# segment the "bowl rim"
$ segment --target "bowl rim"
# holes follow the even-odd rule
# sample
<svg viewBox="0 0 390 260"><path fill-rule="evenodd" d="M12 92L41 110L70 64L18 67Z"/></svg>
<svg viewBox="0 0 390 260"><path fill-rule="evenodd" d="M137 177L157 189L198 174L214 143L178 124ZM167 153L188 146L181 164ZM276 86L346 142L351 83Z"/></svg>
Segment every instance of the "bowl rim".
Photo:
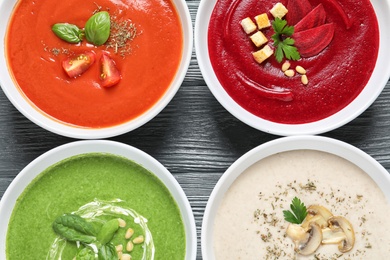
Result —
<svg viewBox="0 0 390 260"><path fill-rule="evenodd" d="M369 155L360 149L342 141L327 137L306 135L300 136L291 136L278 138L258 146L249 151L235 161L223 174L215 186L211 194L207 203L202 223L201 240L201 249L203 260L214 260L213 249L213 242L212 237L214 220L219 206L226 192L242 172L257 162L269 156L282 152L297 150L312 150L326 152L343 158L359 167L374 181L384 194L390 204L390 201L390 174L382 165Z"/></svg>
<svg viewBox="0 0 390 260"><path fill-rule="evenodd" d="M99 153L112 154L122 156L138 164L152 172L167 188L176 202L181 213L186 234L186 259L196 260L197 250L197 237L195 221L191 206L183 189L173 175L159 162L151 156L139 149L132 146L114 141L104 140L82 140L65 144L52 149L39 156L27 165L14 179L6 190L0 201L0 215L2 220L0 223L0 230L8 231L8 225L16 200L33 179L48 167L60 161L75 155L90 153ZM0 232L0 259L6 259L6 236L7 232Z"/></svg>
<svg viewBox="0 0 390 260"><path fill-rule="evenodd" d="M385 87L390 77L390 60L386 57L390 57L390 49L386 46L390 46L390 31L386 29L390 23L390 5L389 1L374 0L370 1L373 6L378 20L379 32L379 47L378 56L374 70L367 84L358 96L344 108L332 115L323 119L314 122L298 124L283 124L263 119L252 114L237 104L227 93L219 82L212 67L209 57L208 48L208 38L207 34L210 17L215 5L218 0L201 0L195 22L195 27L194 34L196 55L199 65L200 70L207 85L214 96L223 107L236 118L246 124L258 130L269 133L281 136L302 135L319 134L331 131L344 125L355 119L374 103Z"/></svg>
<svg viewBox="0 0 390 260"><path fill-rule="evenodd" d="M180 19L183 38L182 56L174 78L169 87L160 99L150 108L141 115L134 119L114 126L99 128L92 128L76 126L62 122L42 112L18 90L14 81L8 68L5 52L5 38L10 16L12 14L15 4L20 0L13 0L9 1L0 1L0 17L8 17L0 20L0 55L0 85L9 100L18 111L35 124L53 133L67 137L82 139L97 139L113 137L130 132L144 125L158 115L171 101L178 91L183 82L189 67L191 59L193 46L193 31L192 22L189 10L185 0L171 0L171 1L177 12Z"/></svg>

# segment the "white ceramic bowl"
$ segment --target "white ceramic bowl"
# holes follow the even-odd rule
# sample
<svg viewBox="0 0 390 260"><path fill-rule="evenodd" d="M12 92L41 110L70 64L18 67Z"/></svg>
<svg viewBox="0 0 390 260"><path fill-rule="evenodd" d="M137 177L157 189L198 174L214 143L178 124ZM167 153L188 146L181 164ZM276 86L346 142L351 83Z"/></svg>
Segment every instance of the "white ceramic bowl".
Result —
<svg viewBox="0 0 390 260"><path fill-rule="evenodd" d="M187 6L185 0L172 0L180 17L183 33L183 45L182 56L178 70L174 79L169 88L156 104L146 112L138 117L128 122L111 127L96 129L77 127L70 126L50 118L35 109L30 102L26 100L17 88L9 73L7 66L5 51L5 38L8 21L14 7L18 0L0 1L0 4L0 72L0 84L5 94L12 103L23 115L36 124L54 133L69 137L83 139L95 139L113 137L133 130L143 125L152 119L165 108L174 96L180 87L184 79L191 59L193 43L193 38L192 23L189 11Z"/></svg>
<svg viewBox="0 0 390 260"><path fill-rule="evenodd" d="M198 62L203 76L210 90L222 106L234 116L243 122L252 127L265 132L282 136L312 134L317 134L327 132L344 125L356 118L370 106L379 95L385 86L390 76L390 47L390 31L388 27L390 23L390 5L389 1L375 0L371 1L376 13L378 21L380 33L379 53L375 68L368 83L361 93L347 106L340 111L324 119L315 122L302 124L284 124L268 121L254 115L244 109L233 100L224 89L218 80L214 72L209 58L208 45L208 28L211 15L217 0L201 0L196 19L195 26L195 46Z"/></svg>
<svg viewBox="0 0 390 260"><path fill-rule="evenodd" d="M0 202L0 231L0 259L6 259L5 252L6 236L9 220L16 201L19 196L35 177L48 167L62 160L75 155L98 152L104 153L108 153L125 157L141 165L157 176L165 185L169 190L176 201L182 215L183 222L185 227L186 237L186 259L191 260L196 260L197 244L197 237L194 217L188 200L184 192L179 184L170 172L161 164L149 155L138 149L118 142L101 140L92 141L79 141L60 146L45 153L34 160L22 170L12 182L6 191Z"/></svg>
<svg viewBox="0 0 390 260"><path fill-rule="evenodd" d="M325 137L315 136L291 136L277 139L264 144L257 147L248 152L232 164L223 175L218 182L212 192L206 207L202 225L201 243L202 249L202 256L204 260L214 260L213 237L214 227L214 223L218 209L226 192L241 173L257 162L267 157L278 153L296 150L314 150L329 153L345 159L360 168L369 175L382 191L390 204L390 176L387 170L374 159L359 149L341 141ZM275 175L275 182L278 180Z"/></svg>

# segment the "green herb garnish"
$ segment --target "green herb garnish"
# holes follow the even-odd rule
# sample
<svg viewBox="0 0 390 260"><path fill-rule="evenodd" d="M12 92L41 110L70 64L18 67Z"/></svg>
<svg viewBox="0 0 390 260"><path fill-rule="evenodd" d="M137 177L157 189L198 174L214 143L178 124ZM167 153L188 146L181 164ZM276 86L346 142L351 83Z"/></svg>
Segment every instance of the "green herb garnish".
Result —
<svg viewBox="0 0 390 260"><path fill-rule="evenodd" d="M287 210L285 210L283 211L284 217L285 220L291 223L296 224L301 224L306 217L308 213L307 212L306 206L304 204L299 198L295 197L294 197L290 206L291 211Z"/></svg>
<svg viewBox="0 0 390 260"><path fill-rule="evenodd" d="M83 37L83 30L82 30L75 25L66 23L58 23L52 26L52 31L61 39L70 43L78 43L82 41Z"/></svg>
<svg viewBox="0 0 390 260"><path fill-rule="evenodd" d="M118 219L112 219L104 224L100 230L97 236L97 238L102 245L104 245L111 241L113 237L119 228L119 224Z"/></svg>
<svg viewBox="0 0 390 260"><path fill-rule="evenodd" d="M96 13L91 17L89 19L86 23L85 28L85 34L87 41L97 46L103 45L108 39L110 35L110 16L107 11L103 11Z"/></svg>
<svg viewBox="0 0 390 260"><path fill-rule="evenodd" d="M81 248L78 252L75 258L75 260L96 260L95 253L91 247L87 246L88 247Z"/></svg>
<svg viewBox="0 0 390 260"><path fill-rule="evenodd" d="M96 13L87 20L85 27L85 29L81 29L77 26L73 24L65 23L57 23L52 26L52 31L61 39L67 42L72 43L78 43L83 40L84 36L88 42L93 44L97 46L103 45L108 39L110 35L110 28L111 22L109 13L105 11L101 11Z"/></svg>
<svg viewBox="0 0 390 260"><path fill-rule="evenodd" d="M118 259L118 255L115 246L111 243L107 244L106 244L100 247L98 251L98 260L116 260Z"/></svg>
<svg viewBox="0 0 390 260"><path fill-rule="evenodd" d="M65 214L55 219L52 227L56 234L68 241L82 244L75 258L77 260L95 260L95 253L90 245L93 244L98 248L98 260L117 260L118 256L114 245L111 241L119 228L119 224L118 219L113 219L108 221L101 227L100 231L97 232L92 224L80 216L73 214Z"/></svg>
<svg viewBox="0 0 390 260"><path fill-rule="evenodd" d="M294 32L294 27L287 25L287 21L277 18L272 23L273 30L274 28L275 34L271 37L274 41L274 46L276 47L275 56L276 60L280 63L283 59L283 57L290 60L300 60L300 55L296 47L294 46L295 40L290 37Z"/></svg>
<svg viewBox="0 0 390 260"><path fill-rule="evenodd" d="M83 218L77 215L71 214L65 214L54 220L53 226L53 230L60 236L64 238L69 241L77 242L77 241L88 244L96 241L96 232L92 224L88 222Z"/></svg>

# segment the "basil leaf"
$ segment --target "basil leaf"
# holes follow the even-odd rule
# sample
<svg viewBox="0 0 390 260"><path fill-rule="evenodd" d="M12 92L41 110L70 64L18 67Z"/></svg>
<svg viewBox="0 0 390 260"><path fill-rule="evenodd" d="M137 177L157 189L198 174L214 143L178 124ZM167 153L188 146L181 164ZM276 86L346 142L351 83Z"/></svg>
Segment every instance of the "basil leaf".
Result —
<svg viewBox="0 0 390 260"><path fill-rule="evenodd" d="M76 260L95 260L95 254L91 247L86 247L82 249L81 249L76 256Z"/></svg>
<svg viewBox="0 0 390 260"><path fill-rule="evenodd" d="M106 244L111 241L116 232L119 228L119 223L118 219L113 219L111 220L106 222L102 227L97 236L98 241L103 245Z"/></svg>
<svg viewBox="0 0 390 260"><path fill-rule="evenodd" d="M57 23L52 26L52 31L61 39L70 43L77 43L81 42L82 38L82 30L79 29L76 25L65 23Z"/></svg>
<svg viewBox="0 0 390 260"><path fill-rule="evenodd" d="M110 17L107 11L102 11L95 14L91 17L88 20L85 26L85 34L87 41L97 46L99 46L105 43L108 39L110 35Z"/></svg>
<svg viewBox="0 0 390 260"><path fill-rule="evenodd" d="M75 242L78 241L84 243L91 243L97 240L95 236L96 232L92 224L88 222L80 216L72 214L66 214L59 217L54 221L53 226L53 230L60 236L66 239L66 240Z"/></svg>
<svg viewBox="0 0 390 260"><path fill-rule="evenodd" d="M98 260L117 260L118 258L118 257L115 246L111 243L104 245L99 248L98 255Z"/></svg>

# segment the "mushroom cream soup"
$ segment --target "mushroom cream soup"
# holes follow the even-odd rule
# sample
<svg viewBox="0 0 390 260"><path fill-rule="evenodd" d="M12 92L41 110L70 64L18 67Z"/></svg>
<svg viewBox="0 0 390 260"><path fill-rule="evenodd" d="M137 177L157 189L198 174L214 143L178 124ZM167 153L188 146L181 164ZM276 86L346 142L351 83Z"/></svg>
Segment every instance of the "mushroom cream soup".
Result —
<svg viewBox="0 0 390 260"><path fill-rule="evenodd" d="M390 226L388 219L390 212L390 207L384 195L372 179L358 167L343 158L323 152L310 150L297 150L275 154L259 161L244 171L233 183L225 195L219 207L215 220L213 238L215 259L314 259L359 259L387 259L390 253L390 242L389 238ZM294 252L294 242L285 234L289 224L284 218L283 211L290 210L290 205L294 197L298 198L308 207L312 205L321 205L327 208L336 216L342 216L348 220L353 227L355 238L354 246L349 252L341 253L337 244L320 245L316 251L308 256L303 256Z"/></svg>
<svg viewBox="0 0 390 260"><path fill-rule="evenodd" d="M181 214L176 202L166 187L155 175L136 163L125 158L105 153L89 153L71 157L53 165L44 171L26 188L17 201L8 226L6 246L6 256L8 260L34 259L60 260L71 260L77 255L77 259L95 259L99 249L99 259L114 259L112 258L101 258L101 250L109 251L116 248L122 248L121 253L131 255L133 259L141 260L162 259L170 259L181 260L185 258L186 246L185 232ZM76 223L83 227L82 231L78 230ZM84 254L91 254L96 256L89 258Z"/></svg>

